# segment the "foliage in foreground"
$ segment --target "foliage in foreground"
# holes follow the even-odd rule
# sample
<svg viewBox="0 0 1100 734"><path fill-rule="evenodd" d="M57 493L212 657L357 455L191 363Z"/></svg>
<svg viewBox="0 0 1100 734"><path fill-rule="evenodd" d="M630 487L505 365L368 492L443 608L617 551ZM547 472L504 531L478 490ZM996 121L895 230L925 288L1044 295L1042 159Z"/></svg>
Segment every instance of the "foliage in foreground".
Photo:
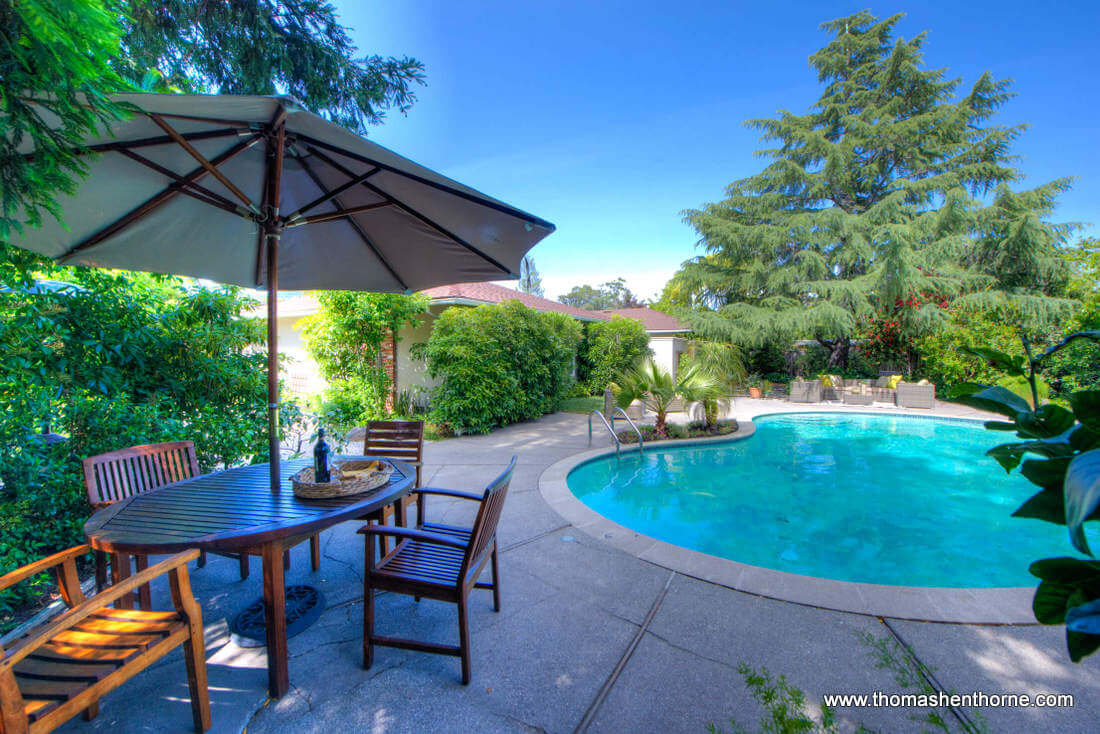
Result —
<svg viewBox="0 0 1100 734"><path fill-rule="evenodd" d="M302 319L301 326L306 348L318 365L329 386L324 393L326 419L340 429L346 429L372 419L379 419L388 416L386 400L393 386L380 358L383 341L406 325L415 325L427 310L428 300L421 294L407 295L341 291L324 291L314 294L319 304L317 312Z"/></svg>
<svg viewBox="0 0 1100 734"><path fill-rule="evenodd" d="M835 711L822 701L820 715L816 715L807 704L804 692L789 683L783 674L776 678L765 668L755 669L742 662L737 667L756 702L765 709L757 730L763 734L834 734L842 730ZM857 632L856 637L874 658L874 667L891 673L900 690L917 695L936 696L941 692L932 684L930 673L920 662L910 648L892 637L879 638L867 632ZM977 710L948 710L933 706L922 714L912 713L909 718L925 733L931 729L946 732L955 731L946 718L949 711L960 729L968 734L984 734L989 731L986 721ZM730 719L733 732L747 734L748 730L735 719ZM721 734L722 730L712 723L707 726L708 734ZM854 730L859 734L870 734L871 730L859 723Z"/></svg>
<svg viewBox="0 0 1100 734"><path fill-rule="evenodd" d="M431 421L442 429L472 433L485 433L495 427L537 418L555 409L572 383L571 372L582 333L578 322L565 314L537 312L514 300L500 304L484 305L473 308L450 308L443 312L433 326L429 341L417 350L427 360L429 375L442 381L432 392Z"/></svg>
<svg viewBox="0 0 1100 734"><path fill-rule="evenodd" d="M114 273L88 269L53 269L46 272L74 284L51 291L29 279L36 260L9 248L0 262L0 350L6 355L0 366L0 469L0 571L7 571L80 541L82 524L89 514L80 465L81 458L128 446L168 440L193 439L203 470L266 458L266 386L262 323L241 315L254 304L235 288L185 288L179 279ZM46 423L69 439L55 445L45 444L37 435ZM289 403L280 414L286 422L296 419L296 407ZM0 602L6 611L24 597L5 596Z"/></svg>
<svg viewBox="0 0 1100 734"><path fill-rule="evenodd" d="M1014 433L1019 441L1002 444L987 451L1008 473L1016 469L1040 490L1013 513L1014 517L1032 518L1068 527L1070 541L1078 552L1093 556L1084 532L1084 522L1100 520L1100 389L1081 390L1068 395L1069 409L1053 403L1039 405L1038 375L1045 362L1074 343L1088 343L1095 350L1100 331L1074 333L1041 354L1033 356L1027 340L1023 339L1024 355L1011 355L985 346L970 349L1004 374L1025 380L1030 390L1030 402L1003 387L964 382L952 391L951 398L966 405L1004 415L1009 421L987 421L986 429ZM1100 561L1065 556L1042 559L1031 564L1029 571L1041 580L1033 599L1033 611L1040 624L1065 625L1067 650L1074 663L1100 649Z"/></svg>

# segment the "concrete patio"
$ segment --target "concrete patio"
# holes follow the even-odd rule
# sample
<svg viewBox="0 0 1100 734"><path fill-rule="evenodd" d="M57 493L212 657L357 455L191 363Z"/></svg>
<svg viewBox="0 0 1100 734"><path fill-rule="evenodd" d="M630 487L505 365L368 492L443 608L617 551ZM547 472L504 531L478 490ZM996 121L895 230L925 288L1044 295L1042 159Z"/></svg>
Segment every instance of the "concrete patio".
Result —
<svg viewBox="0 0 1100 734"><path fill-rule="evenodd" d="M901 692L890 672L876 669L870 651L856 639L860 631L908 643L942 689L965 693L1074 693L1074 708L993 708L980 711L993 731L1094 731L1100 710L1100 659L1075 665L1065 656L1063 630L1032 625L959 625L894 620L825 610L739 592L651 564L573 528L541 499L537 480L549 465L587 448L587 420L581 415L557 414L485 435L427 444L424 484L479 491L516 453L520 458L500 527L503 610L493 613L489 592L476 592L471 604L473 683L461 686L457 659L379 648L371 671L361 669L363 543L353 522L324 533L322 570L311 574L305 545L295 549L287 583L309 583L323 590L328 606L317 624L289 641L291 692L278 702L267 699L264 649L242 648L230 641L226 620L259 595L259 564L254 559L252 579L240 582L235 561L215 557L190 577L204 612L214 731L527 732L704 732L710 722L727 729L730 717L753 730L761 714L736 669L739 661L783 675L813 702L830 693ZM100 716L94 722L72 721L66 731L188 731L192 725L182 656L177 651L102 701ZM377 599L378 632L456 642L454 606L384 593ZM922 710L864 708L837 710L847 730L859 723L880 731L918 731L910 716ZM455 523L470 522L473 503L432 499L428 509L433 518ZM738 400L738 413L780 411L794 406L770 401ZM167 588L153 590L163 603Z"/></svg>

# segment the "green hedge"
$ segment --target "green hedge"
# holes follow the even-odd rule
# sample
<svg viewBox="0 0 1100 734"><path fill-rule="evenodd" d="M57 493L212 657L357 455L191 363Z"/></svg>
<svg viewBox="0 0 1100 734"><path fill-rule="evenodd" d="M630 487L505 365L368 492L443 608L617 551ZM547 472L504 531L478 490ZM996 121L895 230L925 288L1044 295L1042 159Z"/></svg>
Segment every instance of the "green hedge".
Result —
<svg viewBox="0 0 1100 734"><path fill-rule="evenodd" d="M85 269L61 270L0 245L0 345L5 357L0 363L0 477L0 574L83 540L81 528L90 513L81 472L81 458L128 446L167 440L194 440L203 470L266 458L266 387L262 321L241 316L253 303L236 288L185 288L180 280ZM35 585L24 584L0 596L0 627L35 591ZM75 284L79 287L58 292L33 288L29 276L37 273ZM68 440L49 446L37 437L46 421ZM283 411L283 418L293 420L297 412L292 404Z"/></svg>
<svg viewBox="0 0 1100 734"><path fill-rule="evenodd" d="M434 325L429 340L422 348L431 375L443 381L433 390L431 420L443 428L470 433L484 433L495 427L536 418L554 410L572 383L571 374L583 331L574 319L560 313L539 313L514 300L498 305L484 305L473 308L453 307L443 312Z"/></svg>
<svg viewBox="0 0 1100 734"><path fill-rule="evenodd" d="M650 356L649 337L644 326L639 320L614 316L612 320L604 322L591 322L586 325L586 335L580 350L579 371L587 393L591 395L601 395L607 386L644 356Z"/></svg>

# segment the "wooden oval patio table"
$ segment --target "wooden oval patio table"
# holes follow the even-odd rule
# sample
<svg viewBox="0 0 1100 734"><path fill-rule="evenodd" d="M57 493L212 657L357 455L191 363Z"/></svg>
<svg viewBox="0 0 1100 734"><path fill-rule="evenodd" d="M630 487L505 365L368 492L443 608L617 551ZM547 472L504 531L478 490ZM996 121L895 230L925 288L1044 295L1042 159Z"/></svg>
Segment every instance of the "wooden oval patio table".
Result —
<svg viewBox="0 0 1100 734"><path fill-rule="evenodd" d="M387 460L395 469L386 486L362 494L321 500L296 498L288 478L311 462L307 460L280 461L281 492L271 493L268 464L258 464L195 477L130 497L95 513L83 527L92 548L116 554L121 575L129 574L129 554L168 554L193 548L261 556L270 696L280 698L289 688L285 598L284 551L320 531L344 521L359 519L395 502L411 492L416 469L405 462Z"/></svg>

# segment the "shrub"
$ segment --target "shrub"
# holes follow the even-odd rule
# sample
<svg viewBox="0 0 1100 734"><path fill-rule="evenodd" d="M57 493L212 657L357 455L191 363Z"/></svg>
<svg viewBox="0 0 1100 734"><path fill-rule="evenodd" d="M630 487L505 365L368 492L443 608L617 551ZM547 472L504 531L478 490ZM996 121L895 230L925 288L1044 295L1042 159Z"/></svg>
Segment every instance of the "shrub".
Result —
<svg viewBox="0 0 1100 734"><path fill-rule="evenodd" d="M601 395L608 385L638 361L641 357L650 356L649 337L643 324L638 320L614 316L611 321L587 323L585 341L580 349L579 373L589 395Z"/></svg>
<svg viewBox="0 0 1100 734"><path fill-rule="evenodd" d="M1011 353L1022 354L1018 333L1018 327L1012 320L999 317L991 313L956 310L952 313L950 321L942 330L919 338L914 342L914 348L920 359L918 373L936 385L938 394L945 394L950 387L966 382L994 382L1001 375L984 360L965 351L964 347L985 346Z"/></svg>
<svg viewBox="0 0 1100 734"><path fill-rule="evenodd" d="M267 458L266 385L262 322L242 316L254 303L237 288L186 288L182 279L81 269L61 269L0 248L0 280L8 289L0 293L0 348L6 356L0 363L0 466L0 573L81 541L81 526L89 514L80 465L81 458L131 445L178 439L194 440L202 470ZM34 585L23 585L0 597L0 607L6 612L28 600ZM31 275L38 273L72 282L77 287L48 291L31 285ZM37 435L46 423L69 439L50 446ZM298 415L291 404L282 414L287 421Z"/></svg>
<svg viewBox="0 0 1100 734"><path fill-rule="evenodd" d="M582 330L576 321L562 314L537 312L516 301L473 308L452 307L441 314L421 352L427 361L429 373L442 382L433 390L431 420L437 425L472 433L485 433L494 427L536 418L554 409L571 383L571 373Z"/></svg>
<svg viewBox="0 0 1100 734"><path fill-rule="evenodd" d="M318 365L329 386L324 393L324 415L340 429L346 429L368 420L388 416L386 400L393 386L381 360L381 350L384 339L391 333L396 334L402 326L416 324L419 317L427 311L428 299L421 294L411 295L337 291L316 293L319 310L302 320L302 330L306 348Z"/></svg>

